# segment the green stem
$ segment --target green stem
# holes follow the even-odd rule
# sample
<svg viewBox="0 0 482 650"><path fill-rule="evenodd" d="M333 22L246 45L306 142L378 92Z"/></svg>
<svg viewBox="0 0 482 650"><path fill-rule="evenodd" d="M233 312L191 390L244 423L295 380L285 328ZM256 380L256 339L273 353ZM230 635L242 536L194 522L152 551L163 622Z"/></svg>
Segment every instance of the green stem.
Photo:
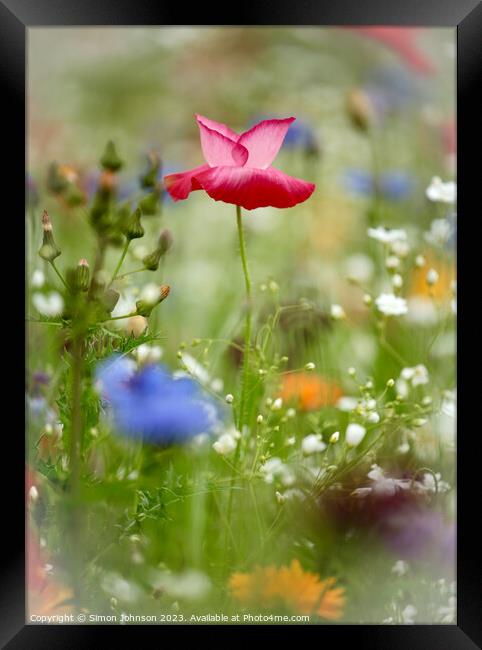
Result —
<svg viewBox="0 0 482 650"><path fill-rule="evenodd" d="M69 290L67 283L58 269L54 261L53 260L50 262L51 266L59 278L66 289Z"/></svg>
<svg viewBox="0 0 482 650"><path fill-rule="evenodd" d="M110 284L112 284L115 280L120 269L123 263L127 253L131 240L127 239L119 261L111 279Z"/></svg>
<svg viewBox="0 0 482 650"><path fill-rule="evenodd" d="M247 262L244 234L241 216L241 210L240 206L236 206L236 214L240 253L245 282L246 298L245 329L245 335L241 395L239 411L238 429L241 431L245 421L245 412L248 383L249 366L251 331L251 314L252 310L251 295L251 282Z"/></svg>

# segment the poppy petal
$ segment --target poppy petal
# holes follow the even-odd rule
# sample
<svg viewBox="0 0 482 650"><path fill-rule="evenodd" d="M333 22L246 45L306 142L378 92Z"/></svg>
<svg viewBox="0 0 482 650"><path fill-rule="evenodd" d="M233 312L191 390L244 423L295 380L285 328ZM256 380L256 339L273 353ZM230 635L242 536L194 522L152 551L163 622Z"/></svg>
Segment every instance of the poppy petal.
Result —
<svg viewBox="0 0 482 650"><path fill-rule="evenodd" d="M235 165L241 166L245 164L249 154L245 147L234 142L217 131L210 129L203 122L198 121L200 133L202 151L205 159L211 167Z"/></svg>
<svg viewBox="0 0 482 650"><path fill-rule="evenodd" d="M239 137L238 144L243 145L249 152L249 157L246 166L255 168L266 169L272 163L283 143L285 136L290 125L296 118L292 117L284 119L279 119L265 120L259 123L244 133Z"/></svg>
<svg viewBox="0 0 482 650"><path fill-rule="evenodd" d="M210 169L209 165L205 164L184 172L171 174L164 177L164 184L171 197L175 201L182 200L187 198L191 191L201 189L201 187L195 178L195 175L200 172Z"/></svg>
<svg viewBox="0 0 482 650"><path fill-rule="evenodd" d="M249 210L257 208L270 206L280 208L291 207L308 199L315 189L315 185L287 175L280 171L273 168L264 170L245 167L222 166L207 169L196 174L196 180L209 195L215 200L238 205Z"/></svg>
<svg viewBox="0 0 482 650"><path fill-rule="evenodd" d="M204 124L208 128L215 131L228 138L234 142L237 142L240 136L226 125L215 121L198 114L195 114L196 120L200 123Z"/></svg>

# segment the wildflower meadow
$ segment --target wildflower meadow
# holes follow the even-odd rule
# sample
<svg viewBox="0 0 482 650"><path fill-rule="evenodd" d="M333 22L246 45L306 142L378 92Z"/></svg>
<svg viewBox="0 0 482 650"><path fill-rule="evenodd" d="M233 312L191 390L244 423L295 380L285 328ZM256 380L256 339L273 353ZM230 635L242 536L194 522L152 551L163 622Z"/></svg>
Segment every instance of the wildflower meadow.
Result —
<svg viewBox="0 0 482 650"><path fill-rule="evenodd" d="M283 27L45 28L29 29L28 130L28 175L26 181L27 322L26 471L28 622L39 624L399 624L455 622L456 212L454 63L455 29L398 27L308 28Z"/></svg>

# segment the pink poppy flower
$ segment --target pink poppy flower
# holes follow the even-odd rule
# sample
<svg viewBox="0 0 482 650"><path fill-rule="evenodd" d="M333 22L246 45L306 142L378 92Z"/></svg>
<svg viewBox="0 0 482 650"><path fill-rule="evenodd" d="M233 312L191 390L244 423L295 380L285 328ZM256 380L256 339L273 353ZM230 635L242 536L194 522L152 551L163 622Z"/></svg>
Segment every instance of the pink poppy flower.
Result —
<svg viewBox="0 0 482 650"><path fill-rule="evenodd" d="M202 189L214 200L237 205L249 210L269 206L280 208L291 207L308 199L315 189L315 185L287 175L270 166L281 147L288 128L295 118L264 120L247 131L239 135L225 125L196 114L200 134L202 151L207 164L202 165L188 171L169 175L164 178L165 187L174 201L186 199L191 191Z"/></svg>
<svg viewBox="0 0 482 650"><path fill-rule="evenodd" d="M380 42L400 56L408 65L421 74L431 74L435 71L432 63L418 47L416 41L416 36L420 30L412 27L372 26L366 26L362 27L351 27L347 28L367 37Z"/></svg>

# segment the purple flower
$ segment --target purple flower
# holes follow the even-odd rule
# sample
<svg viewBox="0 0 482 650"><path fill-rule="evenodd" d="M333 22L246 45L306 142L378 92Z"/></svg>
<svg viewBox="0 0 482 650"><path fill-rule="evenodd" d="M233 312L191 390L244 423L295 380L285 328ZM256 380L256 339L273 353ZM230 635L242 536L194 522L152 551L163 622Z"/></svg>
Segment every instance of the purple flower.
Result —
<svg viewBox="0 0 482 650"><path fill-rule="evenodd" d="M422 507L408 505L397 512L392 512L383 522L381 527L383 536L389 548L400 557L404 559L419 560L428 562L432 565L440 564L448 566L454 566L455 560L455 526L446 522L441 513Z"/></svg>
<svg viewBox="0 0 482 650"><path fill-rule="evenodd" d="M187 377L175 378L162 366L150 364L137 371L133 360L115 355L99 365L96 374L102 393L112 411L115 426L122 433L133 438L164 446L185 442L197 434L211 432L218 423L219 414L217 408L196 382Z"/></svg>

